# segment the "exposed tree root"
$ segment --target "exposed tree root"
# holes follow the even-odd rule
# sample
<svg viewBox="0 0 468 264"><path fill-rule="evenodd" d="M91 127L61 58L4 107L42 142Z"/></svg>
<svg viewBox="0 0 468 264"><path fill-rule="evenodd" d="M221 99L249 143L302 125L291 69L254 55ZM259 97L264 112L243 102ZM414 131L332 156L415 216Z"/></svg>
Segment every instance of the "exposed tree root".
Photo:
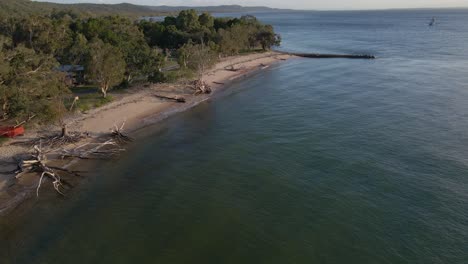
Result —
<svg viewBox="0 0 468 264"><path fill-rule="evenodd" d="M57 148L65 145L77 143L83 139L87 138L89 136L87 133L75 132L68 132L64 133L63 130L60 134L50 135L32 139L27 141L23 141L12 143L13 144L28 146L34 146L40 143L50 148Z"/></svg>
<svg viewBox="0 0 468 264"><path fill-rule="evenodd" d="M126 122L124 121L120 127L114 124L114 127L111 133L112 138L117 142L121 144L133 141L133 139L124 133L124 127Z"/></svg>
<svg viewBox="0 0 468 264"><path fill-rule="evenodd" d="M44 177L51 178L53 187L59 195L64 195L61 189L63 186L60 176L52 169L46 165L46 157L42 151L42 146L35 145L34 150L35 152L30 160L23 160L19 165L20 170L17 176L18 177L25 172L32 172L41 173L40 179L38 185L36 189L36 195L39 196L39 191L42 185Z"/></svg>
<svg viewBox="0 0 468 264"><path fill-rule="evenodd" d="M114 157L126 149L121 148L122 144L134 140L122 132L126 122L123 122L121 126L114 125L111 135L111 139L104 142L89 142L74 148L59 147L72 143L76 143L87 136L80 133L63 133L57 136L45 137L29 141L28 145L34 142L38 143L33 146L33 153L30 157L18 161L18 169L9 173L16 173L16 178L20 178L23 173L37 173L40 175L38 184L36 190L36 196L39 196L40 189L47 177L51 181L54 189L59 195L64 195L65 186L71 187L73 186L61 178L58 172L81 177L82 171L74 171L64 168L51 166L47 164L47 155L51 155L55 157L59 156L63 159L68 158L91 159L108 159Z"/></svg>
<svg viewBox="0 0 468 264"><path fill-rule="evenodd" d="M199 79L192 82L192 87L195 91L194 93L195 95L204 94L210 94L212 91L210 86L205 82Z"/></svg>

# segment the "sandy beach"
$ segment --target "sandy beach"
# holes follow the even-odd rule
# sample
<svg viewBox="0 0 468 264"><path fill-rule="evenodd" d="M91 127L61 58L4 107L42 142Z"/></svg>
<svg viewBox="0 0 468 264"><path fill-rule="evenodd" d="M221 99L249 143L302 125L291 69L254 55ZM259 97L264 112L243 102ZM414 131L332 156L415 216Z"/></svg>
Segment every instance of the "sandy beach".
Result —
<svg viewBox="0 0 468 264"><path fill-rule="evenodd" d="M203 79L213 90L212 94L195 96L191 90L186 88L183 84L157 84L141 87L133 87L124 92L112 94L114 101L102 107L90 110L85 113L81 113L65 118L70 131L83 132L89 133L94 139L110 132L113 126L125 122L125 131L129 133L155 123L175 113L184 111L210 98L231 82L239 78L268 67L273 63L287 59L292 56L273 52L267 52L227 57L220 60L212 69L205 73ZM29 148L13 144L19 141L39 136L54 129L58 131L58 128L48 127L32 131L28 131L24 137L10 141L0 148L0 160L1 164L0 177L0 215L7 214L31 196L37 185L37 176L24 179L16 179L14 173L4 173L15 170L17 166L13 157L30 152ZM182 96L186 99L186 103L178 103L158 98L155 94L169 96ZM74 148L71 144L68 148ZM235 71L229 69L236 69Z"/></svg>

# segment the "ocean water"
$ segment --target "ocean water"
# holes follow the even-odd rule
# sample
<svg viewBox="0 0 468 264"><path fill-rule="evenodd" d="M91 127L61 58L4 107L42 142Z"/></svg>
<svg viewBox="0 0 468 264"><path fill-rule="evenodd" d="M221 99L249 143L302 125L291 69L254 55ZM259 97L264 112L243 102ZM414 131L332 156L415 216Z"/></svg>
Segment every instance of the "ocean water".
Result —
<svg viewBox="0 0 468 264"><path fill-rule="evenodd" d="M262 21L273 24L283 37L283 50L307 52L374 54L379 58L375 60L318 59L294 59L280 63L248 78L235 83L220 97L140 132L141 138L117 161L100 164L97 173L66 199L46 203L39 200L26 220L17 229L4 232L0 247L6 263L342 263L468 263L468 11L464 10L262 13L257 15ZM438 20L435 27L427 27L432 16Z"/></svg>

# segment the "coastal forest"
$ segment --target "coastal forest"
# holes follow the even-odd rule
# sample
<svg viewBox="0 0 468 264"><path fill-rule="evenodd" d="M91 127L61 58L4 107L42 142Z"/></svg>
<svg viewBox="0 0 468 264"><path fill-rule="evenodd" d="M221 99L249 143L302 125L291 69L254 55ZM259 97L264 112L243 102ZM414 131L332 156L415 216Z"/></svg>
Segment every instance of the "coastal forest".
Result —
<svg viewBox="0 0 468 264"><path fill-rule="evenodd" d="M0 120L23 120L35 115L35 122L44 123L58 119L67 112L75 90L81 87L91 87L104 100L108 100L108 92L115 87L126 88L138 83L154 83L175 81L179 78L199 78L201 74L221 57L249 52L267 50L279 44L281 40L271 25L266 25L249 15L238 18L219 18L205 12L201 13L193 9L182 11L175 15L156 20L151 18L138 17L119 14L98 14L73 10L66 10L62 8L35 12L25 9L21 12L0 12ZM9 5L13 9L21 9L23 1L18 1L16 5Z"/></svg>

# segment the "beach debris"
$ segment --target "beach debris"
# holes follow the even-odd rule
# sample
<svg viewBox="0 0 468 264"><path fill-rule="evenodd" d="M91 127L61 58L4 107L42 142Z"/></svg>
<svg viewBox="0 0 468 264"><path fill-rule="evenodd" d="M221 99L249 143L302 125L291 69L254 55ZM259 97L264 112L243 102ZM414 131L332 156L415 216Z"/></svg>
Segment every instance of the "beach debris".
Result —
<svg viewBox="0 0 468 264"><path fill-rule="evenodd" d="M239 69L234 68L234 65L230 65L223 68L227 71L231 71L235 72L241 70Z"/></svg>
<svg viewBox="0 0 468 264"><path fill-rule="evenodd" d="M168 96L155 94L154 96L158 98L170 100L173 100L179 103L185 103L186 101L187 100L183 97L177 96Z"/></svg>
<svg viewBox="0 0 468 264"><path fill-rule="evenodd" d="M76 95L70 107L69 112L72 112L73 109L76 104L79 100L79 97L77 96Z"/></svg>
<svg viewBox="0 0 468 264"><path fill-rule="evenodd" d="M46 165L46 155L43 153L41 144L33 146L34 153L30 159L21 161L18 166L19 168L16 178L20 177L22 173L33 172L41 174L36 191L36 196L39 197L39 191L41 187L45 177L46 177L52 180L52 185L56 192L63 196L64 194L61 189L63 186L63 182L58 174L51 168ZM68 170L62 169L63 172Z"/></svg>
<svg viewBox="0 0 468 264"><path fill-rule="evenodd" d="M126 121L124 121L119 128L115 123L113 128L111 134L112 137L116 142L121 144L133 141L134 140L123 132Z"/></svg>
<svg viewBox="0 0 468 264"><path fill-rule="evenodd" d="M61 149L60 153L61 159L70 158L77 158L86 160L95 159L108 159L112 158L116 156L126 150L121 148L119 144L114 139L110 139L104 142L89 142L72 149Z"/></svg>
<svg viewBox="0 0 468 264"><path fill-rule="evenodd" d="M15 125L5 126L0 127L0 137L7 137L14 138L18 136L23 136L25 132L24 124L25 124L31 121L36 115L34 114L29 116L27 119L20 122L17 119Z"/></svg>
<svg viewBox="0 0 468 264"><path fill-rule="evenodd" d="M49 137L38 138L33 141L28 141L28 145L32 142L38 142L33 146L31 154L16 161L17 169L10 172L17 175L14 178L19 179L26 173L37 173L40 177L36 189L36 195L38 198L40 190L47 178L50 180L55 191L59 194L64 196L65 187L74 187L58 174L63 172L67 175L77 176L81 177L83 171L75 171L62 167L53 166L48 163L58 162L61 159L71 158L88 159L111 159L126 150L120 146L124 143L134 140L124 133L125 120L120 126L115 125L111 131L110 140L108 137L104 142L88 141L75 148L76 144L71 145L65 143L76 143L90 134L86 133L68 133L65 126L61 134ZM9 173L6 171L1 173Z"/></svg>
<svg viewBox="0 0 468 264"><path fill-rule="evenodd" d="M205 94L210 94L212 91L210 86L205 82L200 79L199 79L192 82L192 86L195 91L194 95Z"/></svg>
<svg viewBox="0 0 468 264"><path fill-rule="evenodd" d="M232 65L231 65L224 67L224 70L233 72L244 71L248 68L244 65L240 65L240 66L236 68L233 63Z"/></svg>
<svg viewBox="0 0 468 264"><path fill-rule="evenodd" d="M76 132L69 132L66 126L62 126L60 133L58 134L47 135L32 139L24 141L18 141L11 144L15 145L34 146L40 143L48 148L57 148L68 144L72 144L77 143L82 140L88 137L89 135L88 133Z"/></svg>

